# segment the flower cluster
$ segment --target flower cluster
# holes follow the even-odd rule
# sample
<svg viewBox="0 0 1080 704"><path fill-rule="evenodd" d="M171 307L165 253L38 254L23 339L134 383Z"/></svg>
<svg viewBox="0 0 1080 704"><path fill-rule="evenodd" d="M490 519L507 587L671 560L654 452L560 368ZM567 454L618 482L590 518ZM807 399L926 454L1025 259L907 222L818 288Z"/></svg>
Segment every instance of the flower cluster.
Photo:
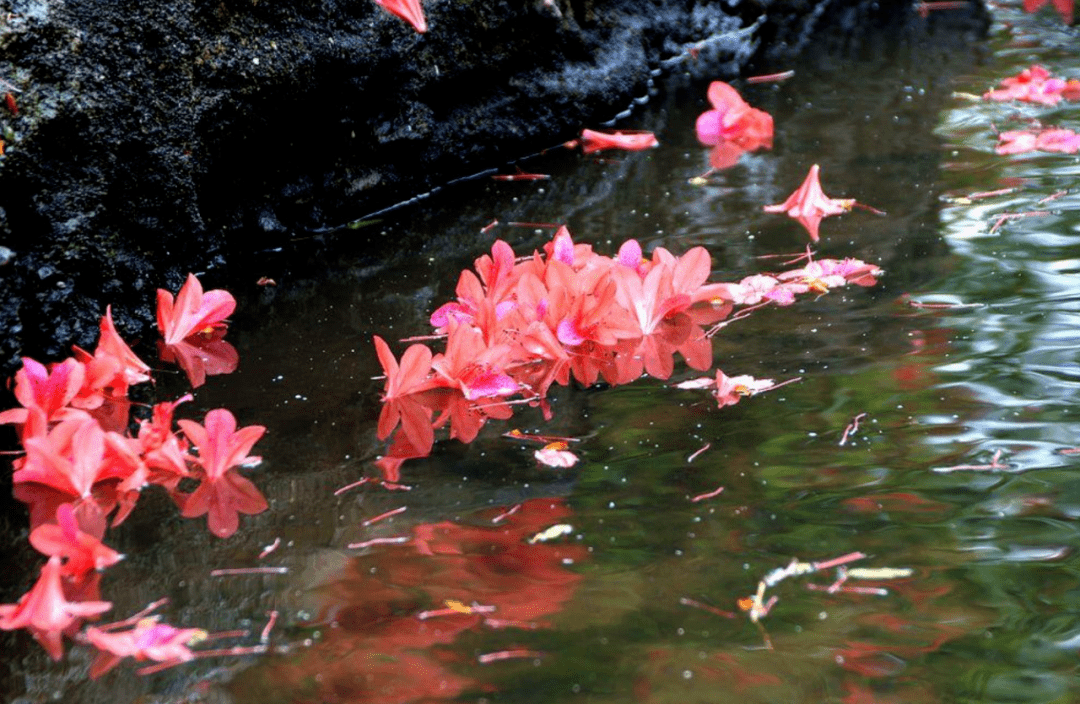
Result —
<svg viewBox="0 0 1080 704"><path fill-rule="evenodd" d="M93 354L77 348L73 357L47 366L27 357L15 377L14 394L21 407L0 412L0 424L14 424L26 454L13 461L14 496L29 505L32 546L48 558L34 587L15 604L0 605L0 630L28 629L55 660L63 654L61 635L74 633L82 619L108 610L112 605L99 599L100 572L123 557L102 542L108 526L121 524L132 511L143 489L153 484L164 488L188 518L207 515L210 529L218 537L227 537L238 529L238 513L255 514L268 508L264 497L236 468L258 460L247 453L265 430L258 425L236 430L236 420L227 409L210 410L203 424L179 419L182 436L173 429L174 410L191 395L155 405L150 418L131 424L129 386L150 381L150 369L119 336L108 308L100 324L100 339ZM169 292L158 291L158 321L164 339L162 353L179 361L195 385L222 367L206 364L199 347L207 342L222 350L226 316L235 308L235 300L225 291L204 292L192 275L174 300ZM183 480L199 485L189 494L180 487Z"/></svg>
<svg viewBox="0 0 1080 704"><path fill-rule="evenodd" d="M490 254L475 260L475 271L461 272L454 300L439 307L430 318L437 334L446 336L446 351L437 354L421 342L409 346L397 360L382 337L374 337L375 347L386 377L377 435L384 440L398 430L386 455L377 462L387 482L398 482L401 462L431 453L435 430L449 423L451 437L470 443L488 418L508 419L512 413L508 397L517 396L550 412L544 401L552 384L567 385L572 379L587 387L602 379L610 385L626 384L646 374L664 380L672 375L677 354L693 369L706 370L713 366L709 327L727 318L737 306L788 305L801 293L821 293L849 283L872 286L881 270L857 260L820 260L773 276L759 275L734 283L708 283L712 265L707 250L697 246L679 257L660 246L646 259L637 240L625 241L614 258L599 254L590 245L576 244L564 226L543 249L519 260L507 242L495 241Z"/></svg>

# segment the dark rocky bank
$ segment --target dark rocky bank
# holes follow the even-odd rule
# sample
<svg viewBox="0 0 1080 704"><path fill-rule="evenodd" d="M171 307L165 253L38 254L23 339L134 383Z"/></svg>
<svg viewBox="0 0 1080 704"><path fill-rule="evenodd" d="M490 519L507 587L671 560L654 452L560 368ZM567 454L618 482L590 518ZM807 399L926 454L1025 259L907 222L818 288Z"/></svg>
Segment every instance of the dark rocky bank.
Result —
<svg viewBox="0 0 1080 704"><path fill-rule="evenodd" d="M422 35L368 0L167 0L135 4L101 0L0 0L0 89L14 99L0 113L0 322L0 372L8 377L23 354L51 361L67 355L71 343L92 347L104 307L111 303L122 335L150 339L154 288L177 288L187 271L207 272L207 284L220 287L245 275L246 256L304 233L324 231L452 180L500 165L573 137L581 128L613 120L653 89L658 75L691 71L705 78L731 78L753 67L768 70L790 60L811 44L871 42L884 31L967 41L987 26L983 6L922 14L910 1L701 2L681 0L428 1L425 5L430 30Z"/></svg>

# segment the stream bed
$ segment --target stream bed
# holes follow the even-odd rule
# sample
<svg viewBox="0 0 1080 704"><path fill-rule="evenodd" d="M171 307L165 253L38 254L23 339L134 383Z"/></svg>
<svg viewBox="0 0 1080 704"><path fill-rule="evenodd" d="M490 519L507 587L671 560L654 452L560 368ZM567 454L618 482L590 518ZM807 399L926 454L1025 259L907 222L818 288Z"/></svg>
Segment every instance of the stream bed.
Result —
<svg viewBox="0 0 1080 704"><path fill-rule="evenodd" d="M995 129L1031 119L1080 128L1080 105L1066 102L1054 108L970 99L1036 62L1060 76L1080 75L1080 38L1048 10L1030 16L1005 5L986 41L907 44L884 41L809 54L789 81L756 85L734 82L749 103L774 115L776 144L698 182L710 155L694 138L694 118L706 108L704 83L676 76L620 126L655 130L662 146L650 151L588 155L557 147L519 163L523 170L552 175L546 181L469 180L284 251L259 254L278 286L236 293L242 304L228 333L242 360L236 374L211 378L184 416L222 406L269 431L254 449L265 461L249 474L271 504L226 541L209 536L204 520L183 520L165 498L152 499L111 535L127 559L107 572L101 590L122 615L167 595L162 612L174 626L249 631L234 644L254 643L275 612L267 654L201 660L140 678L125 664L95 682L84 679L90 655L77 646L55 665L27 637L6 657L13 702L205 701L266 704L302 702L848 702L1068 702L1080 697L1080 554L1080 397L1080 192L1074 192L1078 157L1060 154L997 155ZM553 230L507 223L565 223L577 240L611 256L628 237L679 254L699 244L711 252L714 282L776 269L774 255L802 253L808 235L793 219L760 208L784 200L817 163L826 194L870 204L888 215L858 210L823 221L816 257L857 257L885 269L881 282L762 310L723 329L714 339L714 364L728 373L798 381L720 409L709 393L672 387L701 373L678 366L671 380L645 379L620 387L551 387L552 420L525 406L509 420L491 420L469 445L439 435L431 456L402 464L402 492L371 484L337 492L367 475L386 448L375 436L383 380L371 336L392 341L430 333L429 313L453 296L458 274L501 237L520 255L542 247ZM776 604L755 624L743 610L765 576L798 560L813 564L853 553L863 556L847 566L896 570L838 586L833 568L770 583ZM502 436L511 429L576 439L577 466L557 470L537 464L531 447ZM312 257L325 274L293 283L285 257ZM267 574L210 577L212 568L279 567ZM160 400L184 393L180 378L158 383ZM570 527L549 541L536 537L554 524Z"/></svg>

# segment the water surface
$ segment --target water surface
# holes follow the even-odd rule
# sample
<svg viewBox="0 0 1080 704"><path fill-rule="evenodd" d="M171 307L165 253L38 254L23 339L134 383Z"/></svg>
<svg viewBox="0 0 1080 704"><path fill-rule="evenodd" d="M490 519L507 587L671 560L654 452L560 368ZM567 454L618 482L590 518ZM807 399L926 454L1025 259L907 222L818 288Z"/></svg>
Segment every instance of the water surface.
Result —
<svg viewBox="0 0 1080 704"><path fill-rule="evenodd" d="M270 641L280 654L202 661L140 680L122 669L92 684L79 678L88 656L76 648L61 666L30 650L12 667L31 702L62 691L64 701L176 701L185 697L238 702L589 701L594 702L1069 701L1077 696L1077 536L1080 405L1077 401L1080 243L1077 195L1056 195L1076 178L1076 156L995 156L993 126L1018 114L1077 128L1080 109L983 104L953 93L979 93L1037 60L1059 75L1080 73L1076 35L1048 13L1030 17L1004 7L987 45L881 44L872 51L812 54L786 84L740 87L750 103L775 115L777 144L696 186L689 181L709 166L691 128L704 103L704 85L675 79L626 125L655 129L663 146L651 152L586 157L558 148L521 164L553 180L528 183L466 182L323 239L323 248L298 243L293 256L333 252L319 278L291 281L278 253L264 254L280 285L248 296L229 335L241 352L241 369L200 389L192 414L221 405L270 430L257 449L266 461L253 475L272 505L227 541L214 540L199 521L182 521L164 500L142 507L115 537L130 559L107 574L103 589L124 614L167 594L166 616L178 625L259 633L272 610L280 614ZM620 388L555 388L550 422L533 408L487 426L473 444L439 441L431 457L404 464L405 493L368 485L336 496L334 490L368 474L385 447L374 437L381 384L371 338L426 334L428 313L452 296L458 273L500 236L522 254L544 244L551 230L506 226L509 221L567 223L576 238L610 254L627 238L679 252L704 244L713 255L714 280L732 280L773 267L766 255L800 252L808 240L798 223L760 208L783 200L816 162L828 195L855 198L889 213L885 218L858 211L824 221L819 256L858 256L887 270L882 283L763 311L726 329L715 340L715 363L727 372L802 381L719 410L708 395L649 378ZM779 599L758 627L738 608L764 575L797 559L817 562L852 552L865 554L858 566L907 568L911 575L865 583L887 594L826 593L806 586L831 584L834 571L785 580L768 591ZM539 467L528 448L500 437L511 428L576 437L582 462L570 471ZM260 565L288 567L288 574L210 579L210 568ZM477 612L428 615L449 601L495 607L493 624ZM529 538L555 523L573 527L562 539L529 543ZM1001 213L1038 209L1051 213L994 225ZM409 541L348 550L347 545L379 537L408 537ZM910 300L979 305L941 309L913 308ZM1016 187L1003 196L964 201L962 195ZM365 528L363 521L403 505L408 510ZM282 546L261 561L256 556L278 537ZM697 503L690 499L722 486L723 493ZM675 380L697 375L677 367Z"/></svg>

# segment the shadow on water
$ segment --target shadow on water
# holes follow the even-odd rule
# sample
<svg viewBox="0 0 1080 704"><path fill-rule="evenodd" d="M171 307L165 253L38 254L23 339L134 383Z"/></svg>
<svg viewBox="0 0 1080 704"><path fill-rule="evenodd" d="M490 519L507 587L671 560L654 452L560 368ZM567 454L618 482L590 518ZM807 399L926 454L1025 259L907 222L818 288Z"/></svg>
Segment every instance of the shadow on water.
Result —
<svg viewBox="0 0 1080 704"><path fill-rule="evenodd" d="M280 614L271 641L288 652L253 658L205 660L141 679L122 668L93 683L83 681L89 655L77 647L55 666L23 635L2 635L14 701L42 701L57 691L63 701L405 702L442 700L666 702L727 701L1066 701L1076 696L1075 552L1080 496L1069 449L1078 441L1076 284L1080 258L1076 194L1057 196L1050 215L1016 220L989 232L999 213L1033 208L1075 178L1075 158L1063 156L997 157L991 124L1018 112L1075 124L1074 106L1045 111L963 101L953 91L978 93L1037 59L1061 75L1078 71L1075 33L1006 8L989 47L877 45L857 58L811 54L788 83L742 87L749 102L775 115L777 144L696 186L688 181L708 168L707 152L693 138L693 119L704 107L704 86L675 78L633 125L656 130L663 146L647 153L587 157L559 148L522 162L522 169L552 174L550 181L507 183L479 180L453 185L413 205L258 260L279 283L246 296L230 334L243 360L239 371L201 388L192 416L221 405L271 430L255 449L266 461L253 476L272 506L225 542L211 537L201 521L183 521L164 498L142 505L115 537L127 560L106 574L104 590L121 615L168 595L167 618L178 625L259 633L274 609ZM700 244L712 251L716 281L769 269L765 255L800 252L807 236L792 219L761 212L761 204L781 202L816 162L828 195L855 198L887 212L886 218L859 211L823 222L820 254L874 261L888 272L882 283L762 312L724 330L715 341L715 363L728 373L803 380L719 411L709 395L649 379L614 389L554 389L550 423L528 408L508 422L491 421L472 445L440 441L431 457L404 464L405 493L364 486L335 497L334 491L367 473L385 447L374 437L381 383L371 335L395 339L429 332L428 313L452 295L458 273L500 236L522 254L542 245L552 231L508 222L568 223L576 239L611 254L626 237L679 252ZM887 594L813 591L834 581L833 571L785 580L769 588L780 599L758 628L738 608L764 575L794 559L823 560L857 550L867 556L857 566L911 570L863 584ZM498 436L513 427L578 438L582 463L569 471L539 468L527 449ZM211 568L260 564L287 567L288 573L211 579ZM905 303L912 299L982 304L978 308L918 309ZM1008 186L1019 189L996 199L965 202L956 196ZM530 539L556 523L571 526L551 542ZM290 279L290 271L323 268L319 277ZM961 464L991 466L983 471L933 471ZM166 379L156 390L164 399L181 387ZM363 522L402 506L408 510L367 526ZM280 537L282 546L259 562L259 552ZM1026 35L1054 38L1032 49Z"/></svg>

